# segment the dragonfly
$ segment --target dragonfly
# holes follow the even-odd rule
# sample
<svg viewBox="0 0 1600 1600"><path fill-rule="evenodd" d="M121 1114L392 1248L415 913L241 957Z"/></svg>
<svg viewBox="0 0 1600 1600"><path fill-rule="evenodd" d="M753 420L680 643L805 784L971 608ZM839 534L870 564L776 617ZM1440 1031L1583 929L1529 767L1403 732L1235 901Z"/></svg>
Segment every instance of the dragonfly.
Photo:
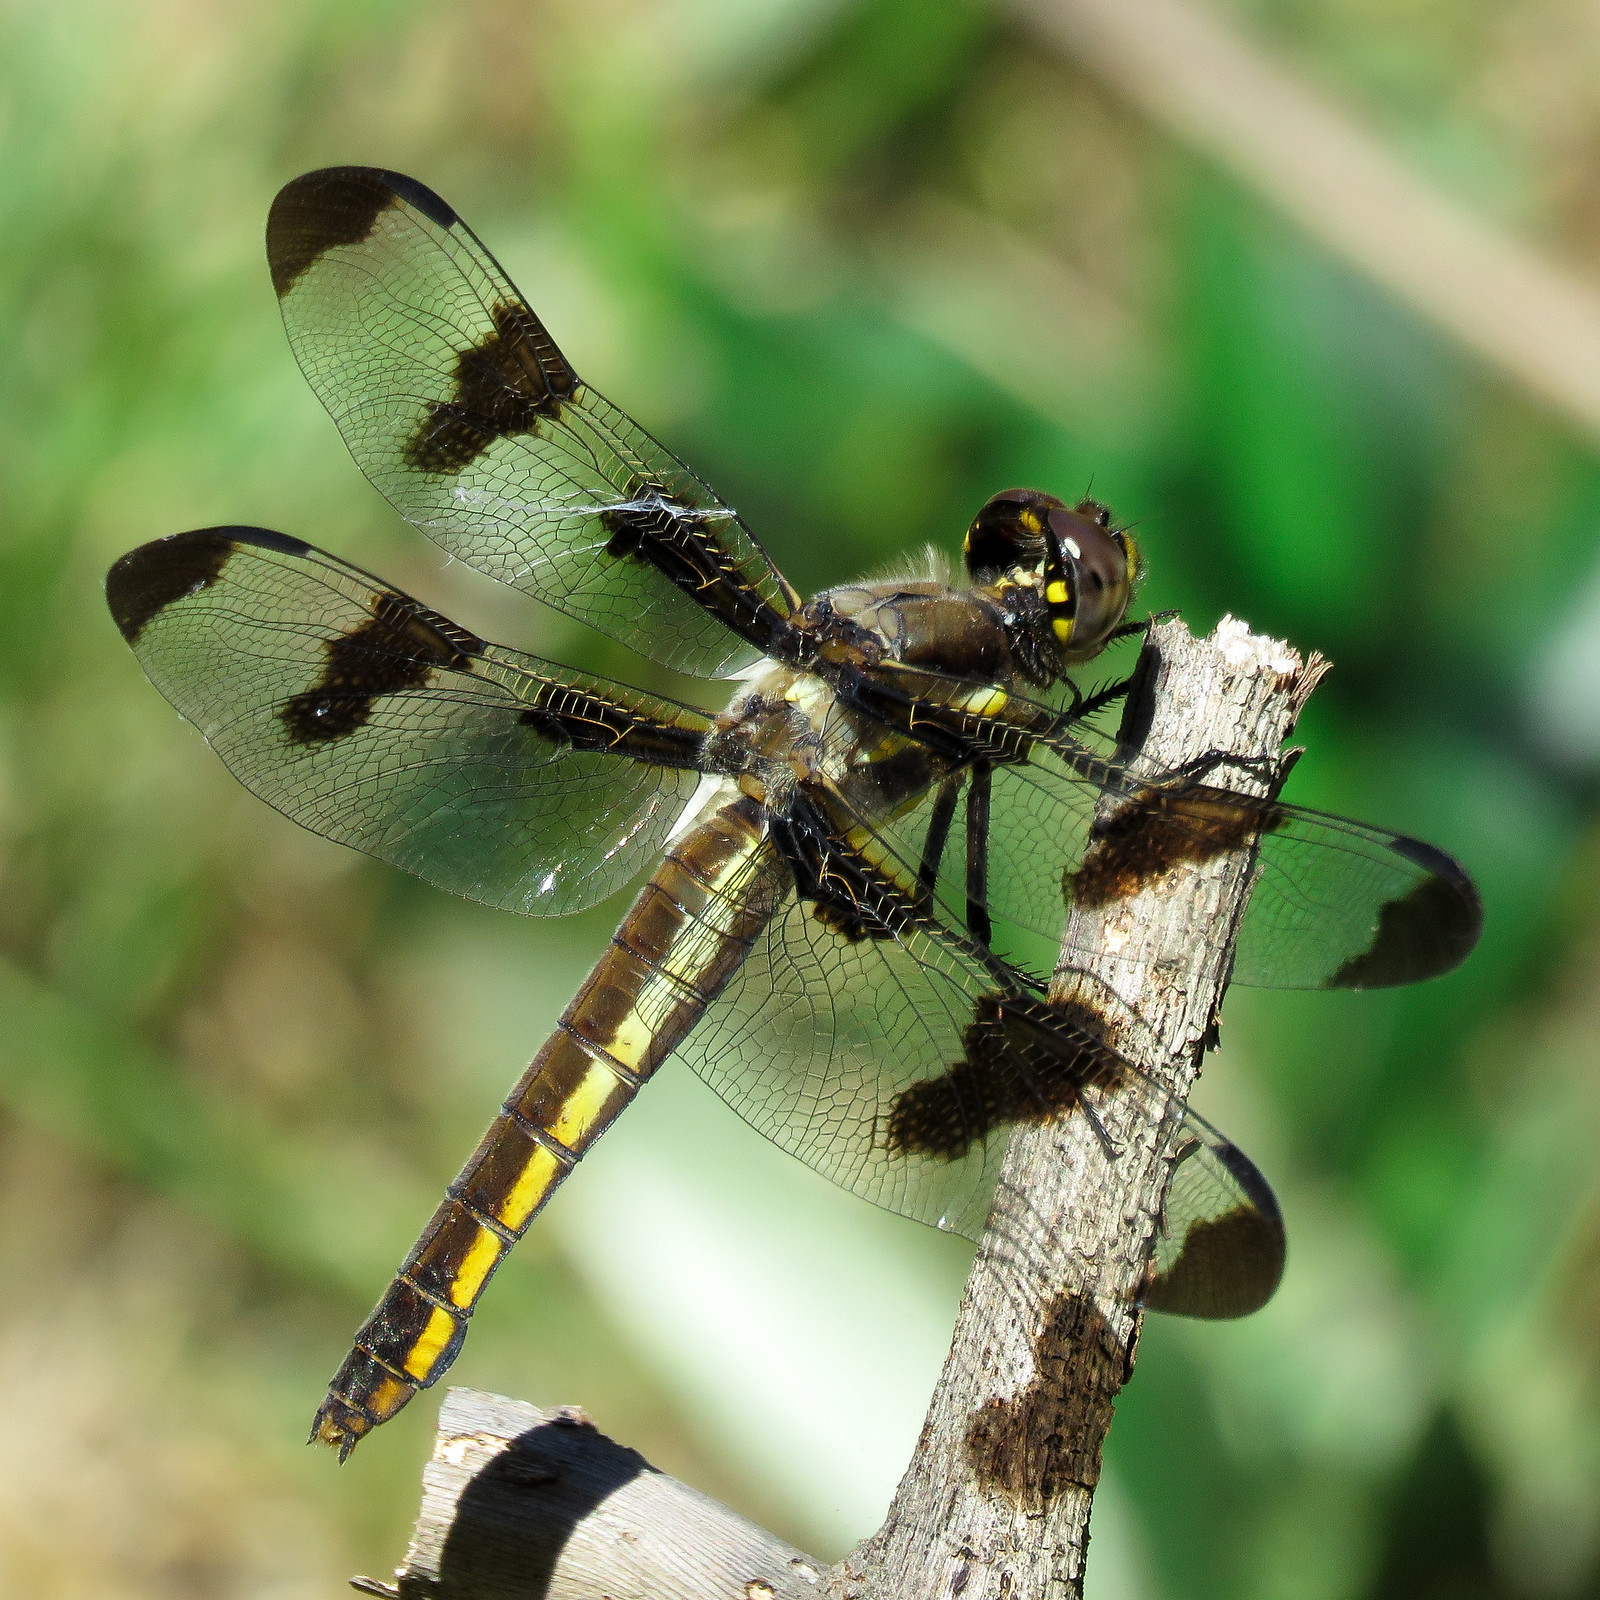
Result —
<svg viewBox="0 0 1600 1600"><path fill-rule="evenodd" d="M1082 1007L1053 1003L1027 952L1060 949L1070 908L1131 895L1179 865L1249 849L1256 877L1234 955L1233 981L1279 987L1373 988L1427 979L1457 966L1478 940L1482 911L1471 877L1445 852L1404 835L1227 788L1216 770L1137 778L1093 720L1126 685L1086 694L1073 674L1144 624L1127 620L1141 566L1135 539L1101 505L1018 488L994 494L968 525L960 561L800 596L733 508L639 425L584 383L484 244L437 193L394 171L340 166L295 178L271 205L268 261L293 353L360 467L395 508L450 555L681 674L731 682L715 712L486 641L371 573L289 534L240 525L159 537L119 559L106 580L111 615L151 680L252 792L298 823L472 900L528 915L564 915L644 880L615 934L452 1184L331 1380L311 1434L344 1456L451 1366L491 1276L562 1181L669 1056L682 1056L757 1130L849 1191L902 1214L977 1238L1012 1128L1082 1115L1115 1158L1096 1107L1125 1094L1174 1123L1172 1176L1142 1304L1189 1317L1239 1317L1266 1303L1284 1270L1285 1228L1270 1185L1244 1153L1140 1070ZM1104 796L1117 801L1115 824L1095 820Z"/></svg>

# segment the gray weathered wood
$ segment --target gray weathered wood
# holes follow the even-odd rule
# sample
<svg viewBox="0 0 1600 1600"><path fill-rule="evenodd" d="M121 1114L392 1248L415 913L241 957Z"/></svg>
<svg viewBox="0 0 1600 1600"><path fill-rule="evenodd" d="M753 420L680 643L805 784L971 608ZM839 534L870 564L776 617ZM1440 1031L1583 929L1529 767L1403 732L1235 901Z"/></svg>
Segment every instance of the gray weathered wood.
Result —
<svg viewBox="0 0 1600 1600"><path fill-rule="evenodd" d="M601 1435L580 1411L551 1411L477 1391L452 1388L442 1409L433 1457L424 1471L422 1511L395 1589L406 1600L737 1600L815 1600L822 1565L701 1493L653 1469L641 1456Z"/></svg>
<svg viewBox="0 0 1600 1600"><path fill-rule="evenodd" d="M1138 1308L1170 1171L1175 1120L1214 1032L1236 930L1255 866L1248 850L1173 868L1130 900L1071 913L1052 998L1089 1006L1106 1021L1119 1048L1171 1091L1171 1114L1163 1121L1129 1098L1111 1095L1098 1110L1115 1157L1082 1115L1013 1134L995 1205L967 1284L949 1356L912 1460L882 1529L831 1571L571 1418L473 1391L453 1390L444 1407L416 1534L399 1578L399 1594L466 1600L791 1600L825 1587L843 1600L1030 1600L1080 1594L1092 1501L1114 1400L1131 1372L1142 1318ZM1126 755L1142 775L1165 774L1217 751L1251 757L1269 771L1322 667L1226 618L1209 639L1195 641L1179 621L1151 629L1126 725L1141 729ZM1229 767L1217 781L1236 789L1265 793L1266 778Z"/></svg>
<svg viewBox="0 0 1600 1600"><path fill-rule="evenodd" d="M1083 1116L1014 1133L992 1213L966 1286L951 1349L916 1452L881 1531L843 1563L849 1592L916 1599L1021 1600L1080 1593L1092 1500L1114 1400L1131 1372L1141 1321L1138 1299L1152 1250L1168 1171L1170 1123L1156 1123L1141 1107L1113 1097L1100 1114L1119 1155L1112 1160ZM1111 1018L1118 1048L1173 1092L1175 1107L1187 1097L1213 1026L1255 863L1249 851L1175 868L1130 900L1072 913L1051 998L1086 1003ZM1196 641L1177 620L1153 627L1139 670L1151 715L1148 734L1128 757L1142 776L1168 772L1215 751L1274 759L1321 667L1225 618L1212 638ZM1241 791L1266 792L1261 779L1229 767L1217 781Z"/></svg>

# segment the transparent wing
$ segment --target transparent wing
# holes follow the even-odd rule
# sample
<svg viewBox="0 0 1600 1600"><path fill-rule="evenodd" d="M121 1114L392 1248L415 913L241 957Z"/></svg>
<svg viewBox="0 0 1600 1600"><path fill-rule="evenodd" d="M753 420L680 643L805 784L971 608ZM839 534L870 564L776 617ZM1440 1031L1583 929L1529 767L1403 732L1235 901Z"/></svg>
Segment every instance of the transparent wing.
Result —
<svg viewBox="0 0 1600 1600"><path fill-rule="evenodd" d="M961 1038L973 1010L968 989L925 967L896 941L852 940L820 923L809 907L790 894L743 966L681 1050L696 1072L760 1133L845 1189L899 1214L975 1237L983 1222L1004 1152L1004 1129L983 1130L977 1104L969 1109L959 1088L953 1110L964 1148L937 1155L888 1149L886 1125L899 1096L919 1081L938 1076L963 1057Z"/></svg>
<svg viewBox="0 0 1600 1600"><path fill-rule="evenodd" d="M937 807L934 792L896 819L870 819L911 871L935 856L938 900L958 921L969 894L968 862L975 848L986 858L986 883L977 899L988 908L999 947L1027 966L1053 962L1071 902L1099 903L1130 895L1181 862L1198 862L1247 846L1257 850L1258 873L1236 946L1234 982L1273 988L1376 988L1419 981L1455 968L1475 946L1482 926L1482 906L1470 876L1450 855L1416 839L1341 817L1235 793L1213 781L1139 779L1109 757L1103 736L1080 724L1019 746L1016 726L965 711L961 719L972 735L1026 756L993 769L987 844L969 839L967 809L956 804L942 850L930 850L929 833ZM968 704L983 699L972 685L921 672L930 721L959 694ZM1124 798L1114 822L1095 832L1095 809L1107 789ZM1013 715L1030 711L1042 727L1061 714L999 692Z"/></svg>
<svg viewBox="0 0 1600 1600"><path fill-rule="evenodd" d="M1089 1030L963 955L955 942L918 933L896 938L850 938L790 893L754 949L680 1051L697 1071L751 1126L837 1184L892 1211L976 1238L987 1215L1009 1133L1015 1125L1074 1114L1085 1096L1131 1095L1155 1118L1176 1111L1167 1093L1100 1044ZM1242 1316L1269 1299L1282 1272L1283 1229L1270 1188L1244 1155L1201 1119L1182 1111L1175 1177L1147 1304L1179 1315Z"/></svg>
<svg viewBox="0 0 1600 1600"><path fill-rule="evenodd" d="M452 892L504 909L544 915L578 910L611 894L655 857L699 782L694 763L708 720L692 710L486 643L368 574L298 540L262 529L228 527L173 535L133 550L111 569L106 589L113 615L153 682L253 792L306 828L390 862Z"/></svg>
<svg viewBox="0 0 1600 1600"><path fill-rule="evenodd" d="M336 422L359 466L401 513L454 556L678 670L704 675L727 674L753 661L796 606L792 592L737 515L659 443L581 381L486 248L442 199L416 181L379 169L348 167L312 172L286 185L273 204L267 230L268 257L292 348L307 379Z"/></svg>

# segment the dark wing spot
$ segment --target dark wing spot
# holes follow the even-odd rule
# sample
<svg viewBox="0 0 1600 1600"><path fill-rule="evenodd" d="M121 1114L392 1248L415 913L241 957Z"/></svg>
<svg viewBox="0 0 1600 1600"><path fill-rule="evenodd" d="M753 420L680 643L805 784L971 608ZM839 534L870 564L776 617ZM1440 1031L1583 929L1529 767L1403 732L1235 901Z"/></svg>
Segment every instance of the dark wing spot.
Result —
<svg viewBox="0 0 1600 1600"><path fill-rule="evenodd" d="M267 530L214 528L171 535L145 544L123 556L111 567L105 584L108 606L119 629L128 644L136 644L146 624L169 604L205 590L217 581L242 535L263 533Z"/></svg>
<svg viewBox="0 0 1600 1600"><path fill-rule="evenodd" d="M1348 961L1327 980L1326 987L1359 989L1407 984L1435 976L1455 968L1475 947L1483 926L1483 907L1475 884L1458 862L1441 850L1399 835L1391 841L1393 849L1432 873L1404 897L1382 906L1375 936L1368 949Z"/></svg>
<svg viewBox="0 0 1600 1600"><path fill-rule="evenodd" d="M1267 1303L1281 1280L1284 1255L1284 1233L1274 1205L1271 1218L1254 1209L1240 1207L1216 1217L1197 1220L1189 1226L1172 1268L1149 1283L1142 1301L1147 1308L1193 1317L1231 1319Z"/></svg>
<svg viewBox="0 0 1600 1600"><path fill-rule="evenodd" d="M1223 1141L1211 1151L1226 1167L1250 1203L1190 1223L1169 1268L1147 1284L1142 1300L1144 1307L1194 1318L1233 1319L1257 1310L1270 1300L1282 1278L1286 1257L1286 1234L1277 1197L1253 1163L1233 1144Z"/></svg>
<svg viewBox="0 0 1600 1600"><path fill-rule="evenodd" d="M389 170L385 170L376 174L399 198L426 216L442 229L454 226L459 219L453 209L433 190L415 179Z"/></svg>
<svg viewBox="0 0 1600 1600"><path fill-rule="evenodd" d="M301 539L269 529L250 527L231 527L217 530L230 535L237 543L250 545L297 557L304 557L312 553L313 547Z"/></svg>
<svg viewBox="0 0 1600 1600"><path fill-rule="evenodd" d="M325 662L322 676L312 688L288 700L277 713L295 744L315 744L340 739L358 730L369 720L378 697L424 686L438 667L467 669L471 656L481 653L485 644L473 635L401 595L386 592L375 597L372 616L350 632L324 642Z"/></svg>
<svg viewBox="0 0 1600 1600"><path fill-rule="evenodd" d="M1112 1081L1120 1060L1106 1044L1107 1021L1086 1004L1048 1005L1024 996L991 993L980 997L962 1040L965 1056L941 1075L912 1084L894 1099L884 1125L884 1147L893 1156L926 1155L955 1162L996 1129L1019 1123L1040 1123L1071 1112L1085 1086Z"/></svg>
<svg viewBox="0 0 1600 1600"><path fill-rule="evenodd" d="M299 177L280 190L270 209L266 236L268 260L276 292L281 300L315 262L331 249L359 243L368 237L379 215L401 197L393 183L393 175L376 168L340 167L317 170Z"/></svg>
<svg viewBox="0 0 1600 1600"><path fill-rule="evenodd" d="M617 558L634 555L663 570L681 584L686 578L690 587L727 575L722 569L720 548L704 534L705 513L684 503L657 483L635 481L630 487L627 504L608 507L600 513L600 522L609 535L605 553Z"/></svg>
<svg viewBox="0 0 1600 1600"><path fill-rule="evenodd" d="M457 358L454 393L449 401L433 402L404 450L407 463L421 472L452 476L464 470L497 439L535 433L540 418L558 418L563 404L571 399L579 383L576 375L537 319L524 306L502 302L493 308L495 331Z"/></svg>
<svg viewBox="0 0 1600 1600"><path fill-rule="evenodd" d="M1087 1296L1062 1292L1047 1309L1044 1324L1033 1342L1034 1377L1018 1395L988 1400L970 1415L964 1443L969 1465L980 1488L1030 1514L1040 1514L1070 1488L1094 1488L1101 1472L1100 1444L1109 1428L1114 1400L1126 1379L1131 1353Z"/></svg>
<svg viewBox="0 0 1600 1600"><path fill-rule="evenodd" d="M520 724L530 729L540 738L552 744L576 747L577 740L567 718L559 714L540 708L531 708L520 713L517 719Z"/></svg>
<svg viewBox="0 0 1600 1600"><path fill-rule="evenodd" d="M682 516L684 509L657 487L652 485L636 487L630 497L636 504L626 508L610 507L601 512L600 521L609 536L605 552L615 559L638 554L647 540L658 540L670 533L675 519Z"/></svg>
<svg viewBox="0 0 1600 1600"><path fill-rule="evenodd" d="M698 728L661 723L637 714L629 708L569 686L561 686L544 703L520 712L517 721L551 744L618 756L673 768L701 769L704 735Z"/></svg>
<svg viewBox="0 0 1600 1600"><path fill-rule="evenodd" d="M1249 845L1261 833L1275 826L1270 805L1250 804L1224 790L1198 786L1175 796L1147 790L1148 802L1132 804L1096 829L1078 869L1064 874L1063 885L1068 900L1084 907L1098 907L1128 899L1180 863L1201 864Z"/></svg>

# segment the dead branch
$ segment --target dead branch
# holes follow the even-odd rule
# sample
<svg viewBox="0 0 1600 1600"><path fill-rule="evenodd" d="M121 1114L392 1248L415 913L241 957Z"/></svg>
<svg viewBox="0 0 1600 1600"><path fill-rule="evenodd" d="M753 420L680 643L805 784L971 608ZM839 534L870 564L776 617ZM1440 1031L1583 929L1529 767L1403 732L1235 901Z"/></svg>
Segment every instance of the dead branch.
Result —
<svg viewBox="0 0 1600 1600"><path fill-rule="evenodd" d="M623 1600L793 1600L816 1596L822 1565L713 1500L650 1467L641 1456L603 1436L575 1407L551 1412L503 1397L466 1389L451 1389L443 1405L432 1459L424 1471L422 1505L413 1539L394 1586L363 1579L355 1584L367 1592L416 1600Z"/></svg>

